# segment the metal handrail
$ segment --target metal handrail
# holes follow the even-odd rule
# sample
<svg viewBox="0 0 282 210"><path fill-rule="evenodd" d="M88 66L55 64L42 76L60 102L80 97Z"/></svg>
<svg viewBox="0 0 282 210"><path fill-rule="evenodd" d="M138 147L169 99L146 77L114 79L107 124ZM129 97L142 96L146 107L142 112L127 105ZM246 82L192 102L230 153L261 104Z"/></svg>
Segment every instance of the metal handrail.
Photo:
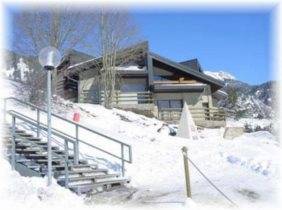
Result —
<svg viewBox="0 0 282 210"><path fill-rule="evenodd" d="M45 123L40 123L39 126L38 126L37 121L18 112L11 110L7 112L12 116L16 116L19 119L29 123L30 124L34 126L37 126L41 129L47 131L47 125L43 124ZM75 138L63 132L56 129L52 128L52 133L61 138L65 138L70 142L74 144L75 144L76 140ZM116 158L118 158L120 157L116 155L102 149L89 143L82 140L80 140L78 141L88 146L93 147L93 148L108 154ZM127 162L128 162L126 159L124 160Z"/></svg>
<svg viewBox="0 0 282 210"><path fill-rule="evenodd" d="M64 118L56 114L52 113L51 115L67 122L77 126L94 133L102 136L109 139L109 140L122 144L126 146L131 147L131 146L125 143L111 137L107 135L101 133L97 131L94 131L94 130L80 124ZM26 105L27 105L35 109L37 109L45 113L47 111L35 105L28 102L25 102L21 100L14 97L9 97L4 99L5 100L4 102L5 104L7 100L14 100ZM5 110L6 112L6 109Z"/></svg>
<svg viewBox="0 0 282 210"><path fill-rule="evenodd" d="M60 131L53 128L51 129L55 132L58 132L62 134L66 137L75 141L75 162L78 163L78 159L79 149L78 144L81 143L96 149L104 153L112 156L120 160L121 160L122 168L122 175L124 175L124 164L125 162L130 163L132 163L132 151L131 146L107 135L99 132L77 123L64 118L56 114L52 113L52 116L67 122L73 125L75 125L76 131L76 137L73 137L65 133ZM79 139L78 132L79 128L82 129L86 130L103 137L113 142L120 144L121 152L120 156L114 154L109 151L107 151L91 144ZM14 97L9 97L4 99L4 105L5 117L6 119L7 107L6 108L8 99L9 100L13 100L25 105L29 106L37 110L37 120L35 120L19 113L18 114L20 118L20 114L21 115L28 119L33 121L33 124L37 123L36 124L37 130L39 134L39 130L43 128L44 126L42 128L43 123L40 122L40 116L39 112L42 111L40 112L46 113L47 112L43 109L35 105L28 102L25 102L21 100ZM128 147L128 159L125 159L124 152L124 147Z"/></svg>
<svg viewBox="0 0 282 210"><path fill-rule="evenodd" d="M43 149L43 146L31 141L26 140L21 136L20 135L15 133L16 125L16 119L21 119L21 120L29 123L34 125L38 125L36 123L34 124L31 122L27 122L29 121L20 116L21 114L14 111L9 111L9 113L12 117L12 160L11 162L13 171L15 169L16 161L16 141L15 143L16 138L21 138L21 141L40 148ZM68 142L73 143L75 142L71 140L66 138L63 138L64 142L64 156L62 155L57 154L55 151L51 150L52 156L64 161L65 173L65 187L67 187L68 189L69 177L69 168L68 170L69 164L69 151ZM54 133L53 134L59 137L62 137L55 133ZM47 127L45 127L46 132L47 131Z"/></svg>

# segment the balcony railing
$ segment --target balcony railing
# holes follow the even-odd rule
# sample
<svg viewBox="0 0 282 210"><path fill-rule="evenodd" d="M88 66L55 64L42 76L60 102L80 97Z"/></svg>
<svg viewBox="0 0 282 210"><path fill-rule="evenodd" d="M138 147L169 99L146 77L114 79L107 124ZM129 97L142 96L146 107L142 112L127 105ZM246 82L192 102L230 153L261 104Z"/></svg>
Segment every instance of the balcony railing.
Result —
<svg viewBox="0 0 282 210"><path fill-rule="evenodd" d="M190 111L193 118L196 122L201 121L225 121L226 115L226 114L224 111L224 110L214 107L212 108L189 108ZM180 119L182 110L181 108L162 108L158 110L158 118L165 121L171 121L169 122L177 121Z"/></svg>
<svg viewBox="0 0 282 210"><path fill-rule="evenodd" d="M148 91L140 92L124 92L116 91L113 98L112 103L117 104L145 104L152 103L154 102L153 98L152 93ZM88 91L83 91L81 98L81 102L85 102L101 104L104 100L104 94L101 90L101 94L97 92L89 94L91 93Z"/></svg>

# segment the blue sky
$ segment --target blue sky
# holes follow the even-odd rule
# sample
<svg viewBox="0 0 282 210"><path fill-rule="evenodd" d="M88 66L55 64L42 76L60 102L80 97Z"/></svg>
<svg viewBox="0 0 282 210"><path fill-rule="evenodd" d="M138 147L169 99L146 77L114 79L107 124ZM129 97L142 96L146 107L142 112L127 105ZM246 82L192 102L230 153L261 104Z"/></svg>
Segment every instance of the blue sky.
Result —
<svg viewBox="0 0 282 210"><path fill-rule="evenodd" d="M142 39L149 41L150 50L175 61L183 61L189 59L198 58L204 70L217 71L226 71L232 74L239 80L252 84L259 84L272 79L271 70L271 51L272 53L271 44L271 9L250 10L227 11L191 10L168 10L146 11L137 8L130 10L139 29L139 33ZM7 12L7 26L11 25L11 11L19 11L18 8L11 8ZM10 40L15 38L8 34L6 39Z"/></svg>
<svg viewBox="0 0 282 210"><path fill-rule="evenodd" d="M133 13L136 21L140 28L141 33L149 42L151 51L159 54L176 61L181 61L194 58L198 58L204 70L216 71L220 70L229 72L234 75L237 79L253 84L258 84L273 79L271 73L271 51L270 47L271 37L271 15L269 10L260 10L262 11L223 12L216 11L212 12L206 11L183 11L179 12L165 11L156 13L136 11Z"/></svg>

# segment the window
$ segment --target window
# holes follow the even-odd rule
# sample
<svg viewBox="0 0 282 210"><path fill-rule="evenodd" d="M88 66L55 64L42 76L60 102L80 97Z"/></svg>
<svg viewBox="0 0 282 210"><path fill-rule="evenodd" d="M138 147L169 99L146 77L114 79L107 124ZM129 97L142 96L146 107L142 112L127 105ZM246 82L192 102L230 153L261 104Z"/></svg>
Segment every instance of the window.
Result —
<svg viewBox="0 0 282 210"><path fill-rule="evenodd" d="M133 78L135 79L131 78L133 79L123 79L121 85L120 90L123 92L141 92L146 91L146 87L147 85L146 79L140 78Z"/></svg>
<svg viewBox="0 0 282 210"><path fill-rule="evenodd" d="M170 108L170 107L169 103L170 105L169 100L158 100L157 103L157 105L159 109L164 108Z"/></svg>
<svg viewBox="0 0 282 210"><path fill-rule="evenodd" d="M170 100L170 108L182 108L183 107L182 102L182 100Z"/></svg>
<svg viewBox="0 0 282 210"><path fill-rule="evenodd" d="M169 108L176 109L181 109L183 106L183 101L181 100L158 100L157 103L158 109L165 109Z"/></svg>

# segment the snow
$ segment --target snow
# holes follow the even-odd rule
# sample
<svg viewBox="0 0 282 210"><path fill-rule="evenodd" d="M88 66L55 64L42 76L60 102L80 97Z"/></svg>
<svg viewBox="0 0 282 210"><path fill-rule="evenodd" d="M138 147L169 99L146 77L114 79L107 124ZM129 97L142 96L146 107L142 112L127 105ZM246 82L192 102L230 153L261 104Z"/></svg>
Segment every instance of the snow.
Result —
<svg viewBox="0 0 282 210"><path fill-rule="evenodd" d="M271 119L265 119L247 118L241 118L237 120L230 118L227 121L227 127L244 127L246 125L250 126L253 130L254 129L259 126L261 128L269 127L273 122L273 120Z"/></svg>
<svg viewBox="0 0 282 210"><path fill-rule="evenodd" d="M28 66L24 61L23 58L20 58L18 63L17 64L17 69L20 73L20 80L24 82L27 80L27 76L30 72L31 71Z"/></svg>
<svg viewBox="0 0 282 210"><path fill-rule="evenodd" d="M119 71L146 71L146 67L145 66L141 68L137 65L127 65L125 66L116 66L115 69ZM95 61L95 59L91 59L86 61L78 63L77 63L68 67L68 69L71 69L87 63L91 63L91 62Z"/></svg>
<svg viewBox="0 0 282 210"><path fill-rule="evenodd" d="M5 76L8 78L13 78L14 77L14 73L15 71L14 67L10 67L12 68L6 70L5 72Z"/></svg>
<svg viewBox="0 0 282 210"><path fill-rule="evenodd" d="M56 185L50 189L44 186L46 180L39 178L26 178L18 176L15 172L11 172L7 164L0 173L8 179L0 189L11 204L28 206L35 201L36 207L51 205L58 201L60 205L77 206L83 205L94 206L97 202L109 205L115 204L115 208L132 207L157 208L194 209L223 209L230 206L228 202L205 181L190 164L190 172L192 191L192 199L186 200L185 183L181 150L184 145L188 147L188 155L207 176L224 192L243 209L275 209L278 203L276 196L279 182L279 173L278 169L280 149L280 145L276 137L266 131L247 133L232 140L223 139L224 128L199 130L200 140L185 139L169 135L170 130L177 125L168 126L161 121L118 109L109 110L99 105L85 104L74 104L64 101L55 105L56 113L72 120L73 112L80 108L81 119L80 123L86 126L116 138L132 146L133 164L126 164L126 175L132 179L128 189L106 192L86 198L75 196L67 190ZM80 147L82 153L92 157L101 164L105 164L114 171L119 171L119 161L85 147ZM82 131L83 140L98 145L118 154L120 150L114 145L108 144L104 139ZM73 127L53 118L53 126L60 130L67 131L70 135L74 135ZM31 117L36 117L35 111L24 107L12 105L14 108ZM247 118L246 121L227 121L228 125L236 126L252 120ZM45 199L38 199L38 188L42 189ZM255 123L267 123L267 121L256 119ZM42 122L47 120L42 114ZM21 203L17 203L17 197L20 198ZM108 159L106 161L98 158Z"/></svg>
<svg viewBox="0 0 282 210"><path fill-rule="evenodd" d="M222 81L229 80L235 80L235 77L229 73L222 71L217 72L211 71L204 71L205 74L214 78Z"/></svg>
<svg viewBox="0 0 282 210"><path fill-rule="evenodd" d="M25 62L23 58L19 58L19 60L17 64L16 65L16 70L14 67L10 67L10 68L5 70L4 72L6 77L12 79L17 79L23 82L26 82L28 74L32 72L32 68L31 70L28 65ZM16 76L15 73L18 72L18 73Z"/></svg>
<svg viewBox="0 0 282 210"><path fill-rule="evenodd" d="M116 67L115 66L116 70L121 71L146 71L146 67L145 66L141 68L139 66L135 65L130 65L126 66L119 66Z"/></svg>
<svg viewBox="0 0 282 210"><path fill-rule="evenodd" d="M77 63L73 65L70 65L67 69L69 70L73 68L77 67L84 64L93 62L93 61L97 60L97 58L93 58L93 59L88 60Z"/></svg>
<svg viewBox="0 0 282 210"><path fill-rule="evenodd" d="M13 209L32 209L45 208L43 209L52 208L69 208L70 206L73 208L77 208L81 207L84 202L83 197L79 197L70 191L63 188L58 185L54 179L51 187L46 187L47 179L36 177L22 177L17 171L12 171L9 163L5 160L1 158L0 160L1 168L0 176L1 182L1 187L0 191L1 203L2 207L4 205Z"/></svg>

